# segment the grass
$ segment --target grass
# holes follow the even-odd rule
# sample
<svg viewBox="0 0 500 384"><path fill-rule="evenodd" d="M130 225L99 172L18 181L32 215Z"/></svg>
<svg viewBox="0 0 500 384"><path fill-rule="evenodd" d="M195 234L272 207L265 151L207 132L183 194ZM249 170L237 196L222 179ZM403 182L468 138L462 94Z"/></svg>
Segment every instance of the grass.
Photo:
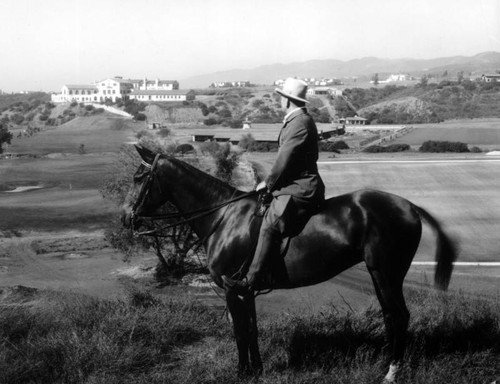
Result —
<svg viewBox="0 0 500 384"><path fill-rule="evenodd" d="M0 382L7 384L24 383L183 383L305 383L371 383L380 382L387 368L382 318L378 307L369 307L360 312L343 312L328 306L317 314L285 315L260 319L261 350L265 364L265 373L259 380L235 376L236 350L230 325L219 312L185 299L163 300L130 285L126 300L106 300L70 293L17 289L1 292L0 323ZM401 375L401 383L488 383L500 377L500 302L471 299L456 295L409 291L407 295L412 318L410 324L408 349Z"/></svg>
<svg viewBox="0 0 500 384"><path fill-rule="evenodd" d="M17 138L17 132L14 131L14 138L11 145L6 152L19 154L28 153L38 155L45 155L51 153L70 153L77 154L79 148L83 143L86 153L118 152L120 146L123 142L130 141L133 136L133 131L146 128L144 123L135 123L130 119L126 119L120 118L108 113L86 117L77 117L65 124L55 127L44 127L42 132L30 137Z"/></svg>
<svg viewBox="0 0 500 384"><path fill-rule="evenodd" d="M413 125L414 129L407 134L391 142L398 144L404 143L413 146L419 146L425 141L431 140L436 141L447 141L462 142L471 145L478 145L485 150L491 150L496 148L500 148L500 124L498 119L476 119L472 120L464 120L448 121L437 124L427 124Z"/></svg>

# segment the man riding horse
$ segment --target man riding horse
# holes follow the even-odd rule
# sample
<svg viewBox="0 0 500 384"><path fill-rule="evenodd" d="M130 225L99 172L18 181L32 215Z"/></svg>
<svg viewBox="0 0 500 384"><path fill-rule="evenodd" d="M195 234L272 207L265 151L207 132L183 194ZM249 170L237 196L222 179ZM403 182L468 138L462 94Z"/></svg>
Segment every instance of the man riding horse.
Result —
<svg viewBox="0 0 500 384"><path fill-rule="evenodd" d="M282 238L289 236L301 228L318 209L324 201L325 186L318 172L317 164L318 156L318 133L314 121L305 108L306 102L307 85L304 81L288 78L285 82L282 90L275 89L281 96L281 106L287 112L278 138L279 146L278 156L267 179L259 184L256 189L258 192L272 194L273 198L263 218L256 250L248 272L245 278L241 280L236 280L226 276L222 276L226 288L235 290L240 294L244 295L250 293L259 288L259 284L268 261L279 253Z"/></svg>

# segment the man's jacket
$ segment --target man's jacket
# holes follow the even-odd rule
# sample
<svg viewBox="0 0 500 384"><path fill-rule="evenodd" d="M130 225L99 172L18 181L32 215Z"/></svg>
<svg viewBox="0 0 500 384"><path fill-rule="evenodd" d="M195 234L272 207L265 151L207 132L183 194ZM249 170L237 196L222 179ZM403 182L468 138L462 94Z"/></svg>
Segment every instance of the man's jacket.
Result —
<svg viewBox="0 0 500 384"><path fill-rule="evenodd" d="M318 153L318 135L316 126L310 115L306 111L304 107L291 114L284 123L279 135L279 149L277 158L266 181L267 186L269 190L274 196L283 195L290 195L295 197L313 202L321 202L324 198L325 187L319 175L317 167Z"/></svg>

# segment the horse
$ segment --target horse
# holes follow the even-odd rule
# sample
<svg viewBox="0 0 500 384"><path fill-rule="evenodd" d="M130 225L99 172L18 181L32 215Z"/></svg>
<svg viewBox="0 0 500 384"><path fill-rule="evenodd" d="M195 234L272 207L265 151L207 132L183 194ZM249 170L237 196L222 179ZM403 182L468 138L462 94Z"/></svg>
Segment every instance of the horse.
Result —
<svg viewBox="0 0 500 384"><path fill-rule="evenodd" d="M450 282L456 251L454 243L436 219L424 209L397 195L371 189L363 189L326 199L320 211L313 215L298 234L290 238L286 245L286 253L276 257L270 269L273 277L265 280L258 289L287 289L307 286L325 281L360 262L364 262L371 277L383 316L390 357L390 366L384 382L393 382L403 360L407 329L410 315L403 295L403 281L421 240L423 221L436 233L436 257L435 284L438 289L446 290ZM253 256L261 219L255 214L258 203L257 192L246 193L174 157L154 153L144 148L136 146L142 160L134 176L134 182L122 208L122 220L125 226L134 227L141 217L153 217L157 209L167 202L172 202L187 219L205 248L209 273L217 286L224 288L222 276L244 276ZM263 365L259 350L255 295L240 296L230 288L225 288L225 299L232 319L238 354L238 373L262 374Z"/></svg>

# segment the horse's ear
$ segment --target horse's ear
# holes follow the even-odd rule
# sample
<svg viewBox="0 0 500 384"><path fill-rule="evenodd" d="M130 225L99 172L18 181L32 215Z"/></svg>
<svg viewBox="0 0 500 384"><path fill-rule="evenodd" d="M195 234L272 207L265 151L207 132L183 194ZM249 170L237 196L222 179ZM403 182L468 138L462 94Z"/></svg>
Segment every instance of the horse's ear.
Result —
<svg viewBox="0 0 500 384"><path fill-rule="evenodd" d="M153 162L155 156L154 155L151 151L146 148L143 147L138 145L134 145L137 151L143 160L150 164Z"/></svg>

